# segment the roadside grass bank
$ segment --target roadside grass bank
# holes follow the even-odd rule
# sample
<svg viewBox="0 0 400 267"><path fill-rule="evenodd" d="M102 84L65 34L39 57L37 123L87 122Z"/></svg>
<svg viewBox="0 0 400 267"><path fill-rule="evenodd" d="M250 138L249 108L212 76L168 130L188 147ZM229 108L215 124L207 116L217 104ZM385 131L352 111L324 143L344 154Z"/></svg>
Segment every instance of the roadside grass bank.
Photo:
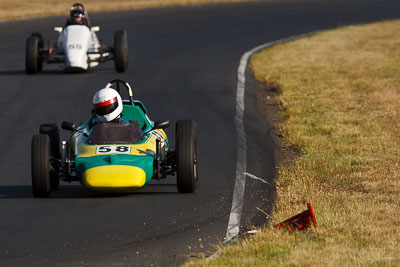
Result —
<svg viewBox="0 0 400 267"><path fill-rule="evenodd" d="M69 14L69 7L76 2L80 2L85 5L90 16L91 12L109 11L124 10L146 8L156 7L177 6L201 4L224 3L239 2L250 1L252 0L121 0L117 1L103 0L85 0L81 1L77 0L71 1L56 0L52 1L48 0L0 0L0 20L9 19L13 19L35 17L42 17L44 16Z"/></svg>
<svg viewBox="0 0 400 267"><path fill-rule="evenodd" d="M269 89L276 88L283 122L278 131L283 143L301 152L295 161L280 166L277 184L277 200L270 225L257 234L238 242L234 245L220 248L221 255L210 261L204 259L188 262L186 266L246 266L280 266L284 265L295 266L400 266L400 55L400 20L370 24L346 27L320 33L314 36L278 45L255 54L251 59L251 65L257 79L265 83ZM305 232L293 233L273 229L271 226L306 209L306 202L312 202L318 226ZM270 92L266 89L260 94L266 99Z"/></svg>

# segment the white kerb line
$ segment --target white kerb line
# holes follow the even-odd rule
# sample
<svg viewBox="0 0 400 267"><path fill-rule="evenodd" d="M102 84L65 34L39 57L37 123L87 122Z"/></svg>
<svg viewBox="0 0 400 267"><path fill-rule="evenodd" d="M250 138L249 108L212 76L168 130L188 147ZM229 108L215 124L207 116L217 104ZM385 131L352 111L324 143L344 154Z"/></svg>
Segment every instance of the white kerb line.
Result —
<svg viewBox="0 0 400 267"><path fill-rule="evenodd" d="M244 127L244 120L243 122L245 106L244 100L245 92L245 79L246 69L250 56L254 53L265 48L281 43L308 36L315 34L316 32L307 33L286 38L271 42L258 46L243 54L241 58L238 70L238 77L236 97L236 107L235 122L238 141L237 142L238 148L236 174L233 196L231 209L225 240L225 242L228 242L235 238L239 234L241 217L244 201L244 196L246 180L247 152L246 135Z"/></svg>

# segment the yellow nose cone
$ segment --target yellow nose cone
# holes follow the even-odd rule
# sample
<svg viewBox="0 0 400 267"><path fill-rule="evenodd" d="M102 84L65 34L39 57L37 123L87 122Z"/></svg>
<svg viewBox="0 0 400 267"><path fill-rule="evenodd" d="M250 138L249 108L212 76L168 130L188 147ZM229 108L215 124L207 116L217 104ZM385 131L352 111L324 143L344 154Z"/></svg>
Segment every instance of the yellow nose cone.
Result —
<svg viewBox="0 0 400 267"><path fill-rule="evenodd" d="M141 188L145 184L146 178L145 172L141 168L133 166L121 165L108 165L104 166L100 166L91 168L86 171L83 175L83 184L87 187L97 191L108 192L123 192L130 191Z"/></svg>

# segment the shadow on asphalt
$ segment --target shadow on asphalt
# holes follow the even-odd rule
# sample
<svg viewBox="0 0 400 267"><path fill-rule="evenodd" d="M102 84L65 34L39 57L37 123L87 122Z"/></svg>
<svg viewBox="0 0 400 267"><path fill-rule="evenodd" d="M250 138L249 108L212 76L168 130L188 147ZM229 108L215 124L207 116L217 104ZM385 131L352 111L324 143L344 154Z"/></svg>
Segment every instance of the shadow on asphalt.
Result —
<svg viewBox="0 0 400 267"><path fill-rule="evenodd" d="M78 185L61 185L57 191L52 192L50 198L110 198L131 196L138 195L165 194L179 194L176 189L176 184L149 184L140 190L135 192L129 193L101 193L92 191L82 186ZM10 185L6 186L0 186L0 199L13 199L34 198L31 185Z"/></svg>
<svg viewBox="0 0 400 267"><path fill-rule="evenodd" d="M28 74L23 70L0 70L0 76L27 76L46 75L50 75L61 74L65 74L67 73L63 70L46 70L39 72L35 74Z"/></svg>
<svg viewBox="0 0 400 267"><path fill-rule="evenodd" d="M43 70L34 74L28 74L23 70L0 70L0 76L36 76L57 75L78 75L96 73L98 72L103 73L108 73L115 72L115 70L110 68L97 69L95 68L89 69L85 71L79 72L70 72L66 71L62 68L58 69Z"/></svg>

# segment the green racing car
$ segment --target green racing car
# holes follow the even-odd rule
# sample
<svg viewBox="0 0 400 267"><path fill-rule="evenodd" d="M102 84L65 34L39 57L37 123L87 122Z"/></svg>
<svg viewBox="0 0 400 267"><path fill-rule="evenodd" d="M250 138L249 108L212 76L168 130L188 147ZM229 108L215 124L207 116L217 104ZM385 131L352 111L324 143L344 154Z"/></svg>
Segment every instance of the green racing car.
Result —
<svg viewBox="0 0 400 267"><path fill-rule="evenodd" d="M169 125L169 121L153 121L148 117L146 109L142 102L133 99L133 94L130 85L124 81L116 79L108 83L106 88L114 88L119 92L121 85L128 90L129 99L123 101L122 117L127 123L104 122L93 125L87 121L82 122L78 125L70 122L63 122L61 128L72 132L70 138L65 141L60 141L60 132L57 124L42 124L39 129L39 134L35 134L32 139L31 148L32 189L35 197L49 197L52 191L57 190L61 181L69 182L78 181L85 187L95 191L104 192L132 192L145 186L153 179L163 179L170 175L176 175L178 193L191 193L195 191L198 178L197 165L196 130L196 123L192 120L180 120L176 121L175 138L175 147L171 147L165 131Z"/></svg>

